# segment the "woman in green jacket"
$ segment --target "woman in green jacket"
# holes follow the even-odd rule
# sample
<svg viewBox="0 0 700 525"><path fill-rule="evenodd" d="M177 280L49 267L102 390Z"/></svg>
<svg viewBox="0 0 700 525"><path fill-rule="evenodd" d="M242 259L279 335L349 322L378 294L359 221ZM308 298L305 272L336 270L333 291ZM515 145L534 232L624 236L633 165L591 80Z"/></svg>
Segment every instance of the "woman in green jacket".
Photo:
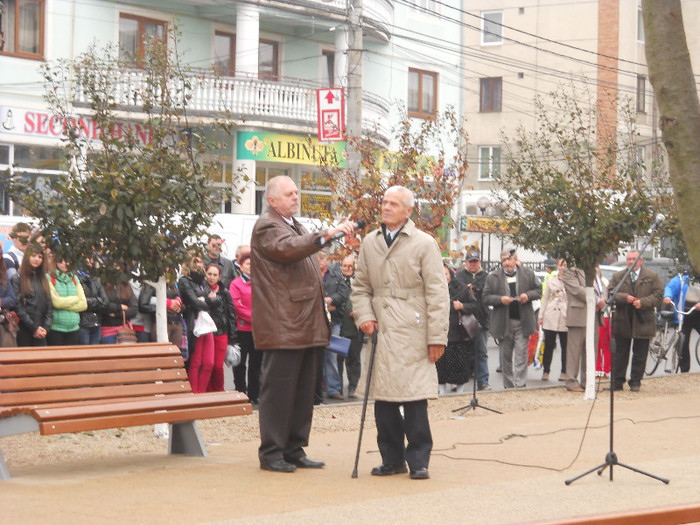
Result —
<svg viewBox="0 0 700 525"><path fill-rule="evenodd" d="M49 282L49 286L53 307L53 323L47 337L48 346L67 345L76 345L80 344L79 330L80 326L80 312L87 310L87 303L84 290L79 280L73 273L69 271L68 264L65 260L55 262L51 260L49 264L49 271L46 276Z"/></svg>

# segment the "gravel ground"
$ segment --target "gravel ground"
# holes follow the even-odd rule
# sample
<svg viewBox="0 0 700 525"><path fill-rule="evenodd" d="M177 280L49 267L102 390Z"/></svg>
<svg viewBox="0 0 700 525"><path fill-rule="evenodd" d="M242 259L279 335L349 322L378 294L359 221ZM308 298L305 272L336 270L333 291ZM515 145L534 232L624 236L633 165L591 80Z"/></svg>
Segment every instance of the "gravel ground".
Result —
<svg viewBox="0 0 700 525"><path fill-rule="evenodd" d="M9 470L25 466L142 453L162 453L167 447L167 441L153 437L153 427L129 427L127 428L51 436L42 436L32 433L1 438L0 443ZM552 408L579 405L585 402L582 394L571 394L562 387L502 392L480 392L478 397L482 405L506 413L524 412ZM259 440L258 418L256 413L249 417L242 416L199 421L198 425L202 436L206 443L229 443L252 442ZM362 402L318 406L315 410L312 437L328 433L358 430L361 417ZM616 394L616 400L634 399L647 393L659 396L696 392L700 389L700 374L685 374L643 380L642 393L633 393L626 390ZM455 415L453 410L470 402L472 394L452 394L430 401L429 412L432 422L448 420ZM374 428L373 412L370 406L367 411L365 428ZM483 417L491 413L485 410L477 410L468 412L465 417ZM601 392L597 401L608 403L608 392Z"/></svg>

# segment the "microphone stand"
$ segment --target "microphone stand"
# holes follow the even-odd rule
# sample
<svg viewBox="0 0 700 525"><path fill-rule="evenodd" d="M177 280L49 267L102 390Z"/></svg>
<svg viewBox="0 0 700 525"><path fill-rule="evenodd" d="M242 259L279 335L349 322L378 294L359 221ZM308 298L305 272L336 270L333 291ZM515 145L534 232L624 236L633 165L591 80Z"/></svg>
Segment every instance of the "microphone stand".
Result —
<svg viewBox="0 0 700 525"><path fill-rule="evenodd" d="M601 476L605 469L609 467L609 480L613 482L613 467L617 465L660 481L668 485L670 480L641 470L626 464L619 461L613 447L614 414L615 370L615 365L616 345L615 341L611 336L610 340L611 356L611 367L609 427L609 450L605 457L604 462L564 482L567 486L579 479L595 471ZM631 272L636 266L643 253L653 240L657 232L658 225L661 221L657 217L657 221L652 227L651 234L643 246L638 252L638 255L633 264L627 268L626 273L609 295L607 302L600 312L603 314L608 311L614 310L614 297ZM614 316L610 315L610 333L612 333L613 317Z"/></svg>
<svg viewBox="0 0 700 525"><path fill-rule="evenodd" d="M454 412L463 411L457 416L453 416L456 418L462 417L468 410L476 410L476 408L482 408L498 414L502 414L502 412L479 404L479 402L476 396L477 386L477 358L478 350L474 341L472 339L473 347L473 396L469 404L452 410L453 414ZM481 337L482 328L476 336Z"/></svg>

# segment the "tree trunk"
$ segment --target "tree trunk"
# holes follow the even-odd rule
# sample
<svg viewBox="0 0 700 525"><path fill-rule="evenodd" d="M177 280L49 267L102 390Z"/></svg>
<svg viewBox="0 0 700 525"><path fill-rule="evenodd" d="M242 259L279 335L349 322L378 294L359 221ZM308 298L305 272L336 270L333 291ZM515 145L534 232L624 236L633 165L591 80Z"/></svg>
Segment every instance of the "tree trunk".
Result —
<svg viewBox="0 0 700 525"><path fill-rule="evenodd" d="M155 317L156 341L159 342L168 342L167 321L167 287L165 279L162 275L157 282L149 281L145 282L156 290L156 312Z"/></svg>
<svg viewBox="0 0 700 525"><path fill-rule="evenodd" d="M642 0L646 44L645 48L650 80L660 112L659 124L668 154L671 181L675 194L678 214L690 261L696 271L700 271L700 224L697 220L697 204L700 191L700 109L685 33L680 0Z"/></svg>

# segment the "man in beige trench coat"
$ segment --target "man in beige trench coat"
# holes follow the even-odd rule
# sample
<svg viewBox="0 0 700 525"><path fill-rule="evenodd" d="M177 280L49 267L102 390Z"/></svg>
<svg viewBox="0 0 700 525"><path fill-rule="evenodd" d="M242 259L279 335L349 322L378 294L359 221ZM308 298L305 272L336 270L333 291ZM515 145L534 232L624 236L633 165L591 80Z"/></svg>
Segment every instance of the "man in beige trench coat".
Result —
<svg viewBox="0 0 700 525"><path fill-rule="evenodd" d="M364 333L371 334L378 329L378 340L370 389L374 402L378 446L382 457L382 464L372 470L372 475L381 476L406 473L408 463L411 479L427 479L432 440L427 410L427 399L437 397L438 384L435 363L442 355L447 341L450 301L440 252L434 238L416 228L410 217L414 203L413 193L405 187L395 186L385 190L381 208L382 227L368 234L362 242L351 296L356 322Z"/></svg>

